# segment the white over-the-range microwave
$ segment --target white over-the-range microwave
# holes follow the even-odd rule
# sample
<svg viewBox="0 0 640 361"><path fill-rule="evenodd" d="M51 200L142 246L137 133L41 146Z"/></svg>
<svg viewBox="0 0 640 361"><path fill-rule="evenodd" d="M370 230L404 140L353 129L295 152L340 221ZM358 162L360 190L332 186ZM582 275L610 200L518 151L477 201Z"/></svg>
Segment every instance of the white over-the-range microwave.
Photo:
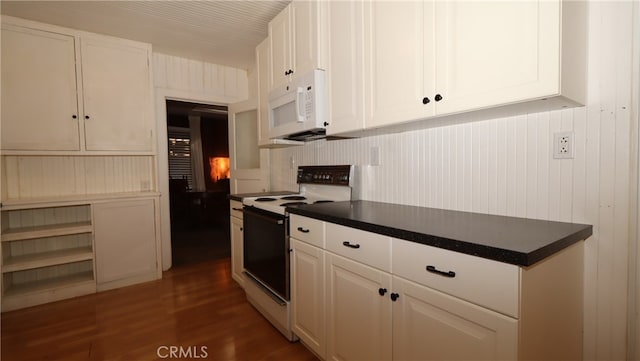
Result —
<svg viewBox="0 0 640 361"><path fill-rule="evenodd" d="M327 120L326 83L324 70L316 69L305 74L298 76L288 83L271 91L269 95L269 138L305 141L324 138L326 133L325 129Z"/></svg>

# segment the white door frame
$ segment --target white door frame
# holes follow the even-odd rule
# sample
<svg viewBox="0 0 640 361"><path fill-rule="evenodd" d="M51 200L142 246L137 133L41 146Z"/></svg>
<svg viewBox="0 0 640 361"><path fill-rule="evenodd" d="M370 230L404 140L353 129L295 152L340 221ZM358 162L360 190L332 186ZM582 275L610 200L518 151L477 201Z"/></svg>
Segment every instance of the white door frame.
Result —
<svg viewBox="0 0 640 361"><path fill-rule="evenodd" d="M627 331L628 348L627 353L627 359L640 360L640 288L639 284L640 280L640 41L640 4L635 2L633 6L633 32L632 37L633 41L632 58L633 69L632 73L631 126L631 161L630 200L630 217L631 223L629 249L629 260L628 305L627 316L628 320Z"/></svg>
<svg viewBox="0 0 640 361"><path fill-rule="evenodd" d="M158 189L160 193L160 213L159 217L160 221L162 258L162 267L163 271L168 270L172 265L171 234L170 215L169 190L168 154L167 133L167 124L166 101L173 100L205 104L214 105L228 105L228 99L215 99L215 96L193 92L162 88L155 88L155 94L157 146L157 178Z"/></svg>

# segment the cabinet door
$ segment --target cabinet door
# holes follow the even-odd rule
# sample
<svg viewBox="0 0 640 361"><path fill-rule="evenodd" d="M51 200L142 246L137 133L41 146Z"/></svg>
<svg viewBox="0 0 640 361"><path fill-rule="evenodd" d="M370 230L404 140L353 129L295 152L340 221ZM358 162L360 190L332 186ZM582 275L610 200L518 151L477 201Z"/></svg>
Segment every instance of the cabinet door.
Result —
<svg viewBox="0 0 640 361"><path fill-rule="evenodd" d="M1 44L2 88L1 94L2 110L2 149L11 150L80 150L80 142L76 80L76 67L74 37L55 33L24 28L3 24Z"/></svg>
<svg viewBox="0 0 640 361"><path fill-rule="evenodd" d="M391 301L387 292L380 296L381 290L390 290L391 280L390 274L326 252L327 292L327 338L327 360L390 360L392 355L391 342L392 332Z"/></svg>
<svg viewBox="0 0 640 361"><path fill-rule="evenodd" d="M86 150L117 151L152 151L153 122L151 111L151 90L149 60L149 49L114 40L106 40L95 38L83 38L81 42L84 104L84 117L86 146Z"/></svg>
<svg viewBox="0 0 640 361"><path fill-rule="evenodd" d="M310 348L321 358L325 357L326 344L325 339L324 258L324 250L296 240L292 238L291 269L291 307L293 332Z"/></svg>
<svg viewBox="0 0 640 361"><path fill-rule="evenodd" d="M436 93L441 94L442 100L437 103L437 114L444 114L548 96L559 93L559 46L560 6L558 1L499 1L495 2L449 1L438 1L436 7L436 62L437 76Z"/></svg>
<svg viewBox="0 0 640 361"><path fill-rule="evenodd" d="M393 360L517 360L518 327L517 320L494 312L428 288L397 277L393 277L393 291L399 295L393 306Z"/></svg>
<svg viewBox="0 0 640 361"><path fill-rule="evenodd" d="M228 112L229 136L230 174L231 194L243 193L264 192L269 186L269 154L267 149L258 149L259 132L258 111L255 99L229 105Z"/></svg>
<svg viewBox="0 0 640 361"><path fill-rule="evenodd" d="M96 273L98 285L108 282L128 279L137 280L149 280L155 278L156 270L156 240L155 209L153 200L127 201L103 203L94 205L94 218Z"/></svg>
<svg viewBox="0 0 640 361"><path fill-rule="evenodd" d="M363 3L358 1L339 2L327 2L328 30L327 28L328 48L327 84L329 102L329 124L326 131L328 135L364 129L364 85L363 56L364 52L363 13Z"/></svg>
<svg viewBox="0 0 640 361"><path fill-rule="evenodd" d="M289 5L271 21L268 26L270 46L270 64L271 68L269 76L269 91L288 82L289 77L286 73L292 68L291 53L291 42L290 38L291 34L291 22L290 17L291 5Z"/></svg>
<svg viewBox="0 0 640 361"><path fill-rule="evenodd" d="M323 2L311 1L293 1L291 4L291 11L292 27L291 35L292 51L293 76L305 73L317 68L325 68L319 65L319 57L320 53L319 46L321 45L318 40L318 18L319 8Z"/></svg>
<svg viewBox="0 0 640 361"><path fill-rule="evenodd" d="M432 18L434 3L421 1L409 2L373 1L365 5L365 26L367 37L365 62L367 91L366 96L366 119L367 127L374 127L386 125L401 121L420 119L434 114L434 101L432 97L434 82L433 32L430 28L433 24L424 20Z"/></svg>
<svg viewBox="0 0 640 361"><path fill-rule="evenodd" d="M231 223L230 233L231 243L231 262L232 278L242 287L244 287L244 277L243 270L244 272L243 259L243 220L235 217L231 217Z"/></svg>
<svg viewBox="0 0 640 361"><path fill-rule="evenodd" d="M258 120L259 124L258 131L258 144L261 144L269 140L269 114L268 103L269 81L269 57L270 55L269 40L265 38L256 48L256 63L258 83Z"/></svg>

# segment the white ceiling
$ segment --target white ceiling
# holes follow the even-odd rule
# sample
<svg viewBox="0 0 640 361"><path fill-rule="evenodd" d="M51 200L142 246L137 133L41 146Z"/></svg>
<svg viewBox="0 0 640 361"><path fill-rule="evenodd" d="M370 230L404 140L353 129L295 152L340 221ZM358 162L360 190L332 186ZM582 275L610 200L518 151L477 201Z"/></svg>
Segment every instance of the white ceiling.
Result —
<svg viewBox="0 0 640 361"><path fill-rule="evenodd" d="M278 1L146 1L10 1L1 0L0 11L4 14L61 26L151 43L154 51L244 69L251 67L255 61L254 49L267 35L267 23L292 0Z"/></svg>

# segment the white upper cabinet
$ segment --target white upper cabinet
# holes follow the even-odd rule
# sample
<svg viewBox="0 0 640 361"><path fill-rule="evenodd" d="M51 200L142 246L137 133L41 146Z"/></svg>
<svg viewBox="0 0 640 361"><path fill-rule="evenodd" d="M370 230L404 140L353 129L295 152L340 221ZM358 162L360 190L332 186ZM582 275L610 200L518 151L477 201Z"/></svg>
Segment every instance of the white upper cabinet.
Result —
<svg viewBox="0 0 640 361"><path fill-rule="evenodd" d="M270 46L270 65L271 69L269 75L269 90L281 86L289 81L289 74L293 70L291 50L291 33L290 29L291 25L291 5L289 5L270 22L268 27Z"/></svg>
<svg viewBox="0 0 640 361"><path fill-rule="evenodd" d="M320 7L322 6L322 2L318 1L293 1L291 4L292 27L290 28L292 32L291 40L293 45L291 51L293 58L292 60L293 68L292 78L299 74L304 74L316 68L324 69L323 52L322 47L324 43L320 39L324 32L320 25L322 24Z"/></svg>
<svg viewBox="0 0 640 361"><path fill-rule="evenodd" d="M364 32L362 20L363 12L363 3L358 1L337 1L326 3L327 9L327 60L328 118L328 124L326 130L328 135L352 131L364 129L364 67L363 63L364 53Z"/></svg>
<svg viewBox="0 0 640 361"><path fill-rule="evenodd" d="M421 1L395 2L374 1L367 4L370 9L365 17L366 41L366 89L365 98L367 127L377 127L403 120L411 120L428 117L434 114L434 107L423 103L431 103L434 85L433 52L433 38L432 23L434 3Z"/></svg>
<svg viewBox="0 0 640 361"><path fill-rule="evenodd" d="M152 147L152 134L153 120L151 112L151 94L149 62L150 49L137 44L133 45L114 40L113 41L99 38L81 38L85 135L87 150L128 151L150 151Z"/></svg>
<svg viewBox="0 0 640 361"><path fill-rule="evenodd" d="M35 150L80 150L78 103L76 95L76 66L74 36L14 26L2 23L2 93L2 150L26 149Z"/></svg>
<svg viewBox="0 0 640 361"><path fill-rule="evenodd" d="M586 99L586 11L584 2L552 0L548 1L409 1L331 2L327 5L329 101L329 134L351 132L466 112L479 111L491 116L490 109L501 108L501 113L518 114L583 105ZM359 114L359 106L364 103L364 115ZM364 69L364 80L360 81L360 69Z"/></svg>
<svg viewBox="0 0 640 361"><path fill-rule="evenodd" d="M7 17L3 17L2 38L2 149L8 151L70 151L153 152L154 122L152 112L152 86L150 65L151 45L108 37Z"/></svg>
<svg viewBox="0 0 640 361"><path fill-rule="evenodd" d="M324 43L318 39L322 34L320 27L322 23L320 19L322 2L312 1L292 1L284 10L271 20L268 27L270 48L270 55L269 90L282 86L299 74L303 74L313 69L324 68L322 58L322 47Z"/></svg>
<svg viewBox="0 0 640 361"><path fill-rule="evenodd" d="M256 48L256 62L258 85L258 109L259 133L258 137L260 145L268 140L269 130L269 116L268 99L269 73L269 54L270 56L269 40L265 38Z"/></svg>
<svg viewBox="0 0 640 361"><path fill-rule="evenodd" d="M560 1L455 2L437 2L435 19L436 91L443 99L436 104L436 114L446 114L561 95L566 84L562 76L573 70L561 66L563 52L561 40L565 26L572 25L571 18L581 13L573 10L562 12ZM572 94L577 102L584 102L584 94ZM578 71L583 60L570 65ZM560 19L563 13L567 19Z"/></svg>

